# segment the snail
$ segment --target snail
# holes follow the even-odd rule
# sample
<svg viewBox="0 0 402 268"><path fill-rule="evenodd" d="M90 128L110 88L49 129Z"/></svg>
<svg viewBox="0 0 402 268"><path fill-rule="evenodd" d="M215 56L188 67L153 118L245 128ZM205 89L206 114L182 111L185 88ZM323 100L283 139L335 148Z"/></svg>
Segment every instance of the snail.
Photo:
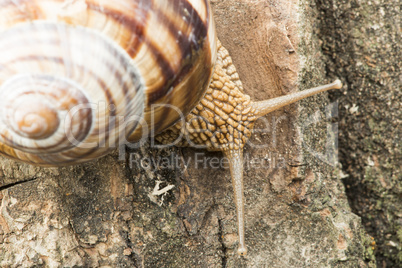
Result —
<svg viewBox="0 0 402 268"><path fill-rule="evenodd" d="M202 145L209 150L221 151L228 158L236 203L239 246L238 254L245 255L243 179L243 148L251 134L254 123L258 118L284 106L326 90L342 88L338 79L334 83L255 103L243 91L243 87L228 52L217 39L211 10L208 0L120 0L116 1L98 0L71 0L67 1L47 0L23 1L0 0L0 154L13 159L40 166L58 166L79 164L104 156L122 144L137 142L145 137L154 136L159 143L181 146L195 146Z"/></svg>

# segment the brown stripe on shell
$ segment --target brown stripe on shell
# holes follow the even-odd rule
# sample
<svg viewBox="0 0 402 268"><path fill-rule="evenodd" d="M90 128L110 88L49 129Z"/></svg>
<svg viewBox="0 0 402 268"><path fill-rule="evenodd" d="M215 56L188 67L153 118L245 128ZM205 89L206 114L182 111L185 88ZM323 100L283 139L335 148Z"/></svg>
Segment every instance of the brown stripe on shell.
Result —
<svg viewBox="0 0 402 268"><path fill-rule="evenodd" d="M158 17L164 24L167 29L177 42L181 51L181 58L182 66L178 73L169 75L170 70L168 69L166 63L159 57L156 59L157 63L161 65L165 75L165 81L167 82L163 87L148 93L148 106L149 106L156 102L169 93L176 85L180 83L193 67L193 63L192 58L198 54L199 49L204 46L206 37L209 20L209 10L206 5L207 16L206 14L207 20L204 22L198 12L188 1L184 0L185 1L172 1L174 10L180 13L176 16L183 18L183 21L188 22L188 26L190 30L190 35L197 37L200 39L192 38L178 29L171 19L163 13L163 10L158 10ZM157 53L151 42L149 45L154 55Z"/></svg>
<svg viewBox="0 0 402 268"><path fill-rule="evenodd" d="M204 1L205 8L207 12L206 16L207 20L204 22L201 17L197 10L186 0L182 1L173 1L174 6L175 10L181 11L182 12L178 15L183 17L184 21L188 23L194 31L192 32L194 36L201 36L205 37L207 33L209 20L208 22L209 15L210 10L207 8L209 4ZM195 50L199 50L202 44L198 44L197 40L192 40L191 44ZM181 6L185 8L181 8Z"/></svg>
<svg viewBox="0 0 402 268"><path fill-rule="evenodd" d="M152 52L155 58L156 63L159 65L161 70L162 70L162 74L164 77L164 82L165 80L164 86L163 86L157 90L156 91L148 92L148 106L149 106L153 103L154 103L166 94L171 87L171 82L173 78L174 76L175 78L175 72L172 68L170 64L161 52L151 43L147 45Z"/></svg>
<svg viewBox="0 0 402 268"><path fill-rule="evenodd" d="M155 1L145 0L139 1L129 1L132 7L124 10L111 9L109 6L100 5L100 3L96 2L87 1L88 8L105 14L114 20L119 22L130 30L134 35L139 37L138 42L134 44L127 44L127 51L130 56L134 57L140 42L144 41L144 27L146 27L146 22L150 11L158 13L157 15L163 23L170 21L165 14L163 10L156 8L153 11ZM197 11L187 0L173 1L164 1L159 1L172 6L172 7L176 12L181 12L175 15L183 19L187 23L190 28L194 29L193 34L196 36L206 36L208 25L208 21L204 22L203 21ZM176 37L179 29L175 27L171 29L172 24L166 28ZM192 41L192 45L197 51L200 47L200 43ZM204 5L208 7L208 3L204 0Z"/></svg>
<svg viewBox="0 0 402 268"><path fill-rule="evenodd" d="M107 15L112 19L120 23L131 31L136 38L132 38L130 43L124 44L125 49L132 59L136 54L140 45L142 45L144 33L144 28L146 24L148 13L150 9L151 1L141 1L142 4L140 9L137 4L135 11L135 17L133 12L129 14L123 12L119 10L112 10L112 9L99 4L88 1L87 6L91 9L102 13ZM132 1L133 5L136 2ZM131 11L129 10L123 10L126 11Z"/></svg>
<svg viewBox="0 0 402 268"><path fill-rule="evenodd" d="M200 16L196 10L192 8L192 13L195 18L195 22L194 27L195 31L193 35L198 36L205 38L200 40L194 40L190 43L191 49L184 57L185 61L191 60L191 57L195 51L199 51L202 45L204 45L207 40L206 40L209 21L209 15L210 9L206 8L207 13L205 22L203 22ZM184 65L180 72L177 76L176 80L173 82L172 86L175 86L182 81L182 77L186 76L193 66L189 63ZM208 55L206 55L206 59L211 59L211 51L207 50ZM189 2L185 1L186 9L190 9L191 5ZM207 8L207 3L205 3L205 4Z"/></svg>
<svg viewBox="0 0 402 268"><path fill-rule="evenodd" d="M181 49L182 59L185 59L189 66L184 66L177 75L169 62L162 53L155 45L152 37L143 45L147 45L156 62L161 68L163 77L166 82L164 86L148 93L148 105L154 103L167 94L169 90L181 81L181 77L185 76L191 68L191 56L203 46L203 40L192 39L188 36L178 34L180 31L163 12L165 11L156 8L157 16L162 23L161 24L170 32L174 39L178 41L179 48ZM134 13L139 15L140 19L138 17L123 12L119 10L113 10L108 7L102 6L98 4L89 2L87 7L96 11L101 11L106 14L111 18L120 22L125 26L129 28L137 38L136 43L132 43L131 46L126 48L131 57L135 57L139 46L143 38L145 24L140 21L146 21L149 11L152 7L153 1L138 1L142 4L137 5ZM191 4L185 0L180 1L173 1L167 2L174 10L180 12L176 15L187 22L193 36L198 36L205 37L206 35L209 21L204 22L201 17ZM207 3L204 0L204 3L207 7ZM209 13L206 17L209 18Z"/></svg>
<svg viewBox="0 0 402 268"><path fill-rule="evenodd" d="M153 3L152 1L141 1L141 8L136 8L134 14L139 14L139 18L131 14L127 14L118 10L114 10L89 2L88 7L96 11L100 11L114 20L119 21L123 25L129 28L133 35L137 37L135 43L127 44L126 50L131 57L135 57L140 45L146 45L152 54L156 62L160 67L165 82L171 81L175 75L175 72L169 62L157 47L153 44L152 40L144 41L144 29L145 28L149 10L151 10ZM148 95L148 102L152 103L161 98L171 86L165 86L159 90ZM177 33L177 29L172 31ZM139 21L145 22L143 24Z"/></svg>
<svg viewBox="0 0 402 268"><path fill-rule="evenodd" d="M188 76L180 83L176 85L176 87L183 86L188 90L181 90L182 95L180 97L176 97L176 92L171 94L164 99L165 103L166 103L174 107L181 107L183 115L185 116L193 109L195 105L202 97L204 93L200 88L207 88L209 84L209 77L211 70L213 67L211 61L204 61L206 62L201 62L196 66L189 70ZM155 121L153 127L155 133L158 133L169 127L175 123L166 124L166 119L172 114L177 113L172 109L166 108L158 115L154 116L156 120ZM208 55L212 52L205 49L205 59L212 59ZM204 83L200 85L200 81L204 81ZM188 105L194 102L194 106Z"/></svg>
<svg viewBox="0 0 402 268"><path fill-rule="evenodd" d="M187 23L189 29L192 29L191 33L195 36L206 36L208 27L208 21L203 21L200 16L198 12L189 2L185 0L186 1L172 1L174 10L181 12L177 16ZM191 55L192 50L198 51L202 45L194 39L189 40L189 37L184 35L180 35L179 32L180 31L170 18L161 10L157 10L160 20L166 22L166 27L175 38L178 42L182 51L183 59Z"/></svg>
<svg viewBox="0 0 402 268"><path fill-rule="evenodd" d="M175 10L183 10L179 7L181 3L187 10L191 10L191 12L183 12L183 16L187 15L188 19L191 13L195 18L193 22L195 29L197 29L195 36L199 36L206 37L208 26L210 22L210 12L207 1L204 1L206 12L206 22L202 21L201 17L198 13L188 1L182 2L174 2L175 6ZM181 92L185 95L180 96L181 99L188 100L188 103L192 103L192 100L199 90L196 85L201 81L206 80L208 82L201 86L206 88L209 82L207 78L202 78L195 75L192 80L187 82L187 90ZM185 77L196 67L189 63L184 65L171 85L172 89L182 82ZM187 55L184 51L183 45L182 48L183 58L191 62L191 58L186 58L192 56L194 51L198 51L201 45L202 45L209 40L201 40L201 42L196 42L187 42L185 45L192 48L187 50ZM154 128L155 134L164 129L174 124L174 122L166 127L165 118L170 116L173 111L172 109L165 109L165 116L160 118L159 122L155 122ZM204 50L206 62L203 63L204 71L196 70L199 72L209 77L210 68L212 68L211 58L212 60L211 50ZM167 100L169 105L175 106L175 98L173 97ZM192 107L182 110L184 115L191 111ZM164 96L168 94L168 92L164 92ZM200 94L198 98L202 97ZM181 38L187 40L189 39Z"/></svg>
<svg viewBox="0 0 402 268"><path fill-rule="evenodd" d="M137 37L135 43L127 44L126 50L131 57L134 58L139 49L139 45L146 45L149 49L156 62L159 66L165 81L166 81L165 86L156 91L151 92L148 95L148 104L153 103L162 97L170 89L169 83L175 76L175 71L170 63L157 47L153 44L152 40L144 41L144 28L147 24L139 22L142 21L146 23L149 11L152 7L153 1L141 1L142 7L135 10L135 14L140 14L139 18L135 16L117 10L113 10L93 3L89 3L88 7L96 11L100 11L106 14L111 18L119 22L123 25L129 28L133 35ZM177 33L178 29L172 29L171 33Z"/></svg>
<svg viewBox="0 0 402 268"><path fill-rule="evenodd" d="M198 19L188 19L188 23L198 21L197 29L188 28L190 33L193 31L201 31L204 35L197 37L192 50L190 50L192 58L182 58L182 66L167 88L167 86L159 88L163 93L157 95L162 96L158 99L152 99L147 104L161 104L172 105L179 108L182 112L184 116L188 114L202 97L209 84L209 79L212 73L216 57L215 30L209 5L207 1L202 1L206 8L203 10L198 8L197 13ZM176 112L170 108L161 109L151 112L149 105L144 114L144 118L149 125L156 124L152 126L155 134L167 127L172 125L180 119ZM139 129L130 136L130 140L136 141L140 138L143 131L139 125ZM185 1L172 1L176 7L176 11L179 4ZM186 2L187 9L194 9L192 5ZM184 36L190 41L188 32ZM152 93L147 91L148 96ZM157 119L152 122L152 118ZM198 51L194 49L199 47ZM190 16L187 13L187 18ZM198 12L204 12L199 14Z"/></svg>

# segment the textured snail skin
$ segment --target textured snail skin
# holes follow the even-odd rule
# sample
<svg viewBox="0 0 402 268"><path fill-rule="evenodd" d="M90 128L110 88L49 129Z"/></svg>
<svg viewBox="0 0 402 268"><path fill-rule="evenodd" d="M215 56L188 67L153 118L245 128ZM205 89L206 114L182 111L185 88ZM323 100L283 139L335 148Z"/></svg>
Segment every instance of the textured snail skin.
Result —
<svg viewBox="0 0 402 268"><path fill-rule="evenodd" d="M18 160L37 165L48 166L70 165L89 161L104 155L124 143L137 141L147 135L157 134L156 139L162 143L180 146L204 146L207 150L222 151L229 160L236 206L239 237L238 255L247 254L244 231L243 161L243 148L251 134L254 123L258 118L270 112L309 96L331 89L341 87L340 81L327 85L260 102L253 102L243 91L243 87L236 70L226 49L217 40L208 0L120 0L116 1L102 0L72 1L40 0L22 1L0 0L0 154ZM170 107L177 107L181 113L176 112ZM185 117L178 122L182 113Z"/></svg>

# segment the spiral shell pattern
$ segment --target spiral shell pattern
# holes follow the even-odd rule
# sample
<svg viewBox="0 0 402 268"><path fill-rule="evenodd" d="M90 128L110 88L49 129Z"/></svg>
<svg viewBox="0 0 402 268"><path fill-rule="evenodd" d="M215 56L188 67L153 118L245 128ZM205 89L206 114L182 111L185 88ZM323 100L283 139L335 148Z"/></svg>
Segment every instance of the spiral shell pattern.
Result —
<svg viewBox="0 0 402 268"><path fill-rule="evenodd" d="M216 37L208 0L119 0L115 1L97 0L71 0L67 1L45 0L0 0L0 154L33 164L53 166L81 163L102 156L124 143L135 141L151 133L157 133L170 126L192 110L207 89L216 57Z"/></svg>
<svg viewBox="0 0 402 268"><path fill-rule="evenodd" d="M35 162L43 159L48 163L69 162L105 153L121 138L121 133L114 133L109 126L116 120L115 113L127 117L135 115L142 116L144 92L141 83L141 78L135 68L131 67L131 58L118 46L95 31L85 28L45 22L22 24L2 33L0 44L0 51L8 51L0 54L0 77L1 81L0 92L1 122L0 133L1 141L7 146L17 149L16 153L22 160ZM19 152L31 153L26 155Z"/></svg>

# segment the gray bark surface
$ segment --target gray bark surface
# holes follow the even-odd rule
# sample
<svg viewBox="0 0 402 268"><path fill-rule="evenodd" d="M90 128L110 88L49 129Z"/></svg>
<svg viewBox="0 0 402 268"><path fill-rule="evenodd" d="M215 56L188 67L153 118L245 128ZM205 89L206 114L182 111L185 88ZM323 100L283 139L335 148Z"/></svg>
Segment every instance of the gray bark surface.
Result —
<svg viewBox="0 0 402 268"><path fill-rule="evenodd" d="M401 69L402 65L401 24L401 5L394 1L317 1L317 7L322 20L318 33L323 42L322 46L328 59L327 71L330 76L342 77L345 86L343 92L332 92L333 97L339 100L339 137L340 159L346 191L353 211L362 218L363 225L372 237L378 267L402 267L402 183L401 160L402 131L401 127L402 113L402 82Z"/></svg>
<svg viewBox="0 0 402 268"><path fill-rule="evenodd" d="M246 242L250 251L245 259L236 255L237 237L236 216L229 171L216 163L222 159L222 154L186 148L182 149L171 147L158 150L148 143L138 149L126 149L126 161L119 161L118 152L87 164L72 167L50 168L39 168L0 158L0 267L7 267L261 267L375 267L372 240L364 231L360 218L351 212L340 176L342 171L336 161L336 105L331 105L325 93L272 113L258 123L258 127L245 151ZM267 99L297 90L331 81L325 75L328 61L322 53L317 35L320 23L316 6L304 1L216 1L211 1L215 15L219 39L229 51L238 70L246 92L255 100ZM331 58L330 67L337 62Z"/></svg>

